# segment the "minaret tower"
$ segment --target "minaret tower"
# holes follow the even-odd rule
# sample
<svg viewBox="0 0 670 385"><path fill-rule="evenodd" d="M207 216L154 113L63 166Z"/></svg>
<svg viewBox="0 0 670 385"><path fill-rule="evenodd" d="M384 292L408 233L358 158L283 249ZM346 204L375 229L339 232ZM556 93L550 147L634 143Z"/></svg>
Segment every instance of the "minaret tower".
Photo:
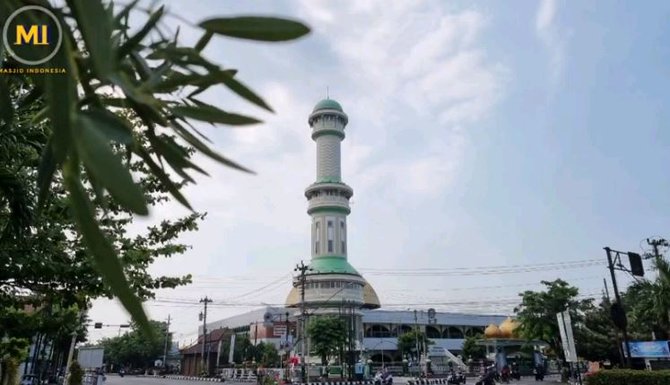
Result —
<svg viewBox="0 0 670 385"><path fill-rule="evenodd" d="M353 194L353 189L342 181L341 162L341 143L345 138L345 128L348 123L348 117L339 103L331 99L325 99L316 104L308 119L312 138L316 144L316 181L306 188L305 195L308 201L307 213L311 216L310 270L305 292L305 304L313 310L314 314L335 314L341 312L344 305L358 314L361 309L372 309L380 307L378 297L373 289L348 261L348 235L347 217L351 212L349 201ZM298 306L300 302L299 290L294 287L287 299L287 306Z"/></svg>

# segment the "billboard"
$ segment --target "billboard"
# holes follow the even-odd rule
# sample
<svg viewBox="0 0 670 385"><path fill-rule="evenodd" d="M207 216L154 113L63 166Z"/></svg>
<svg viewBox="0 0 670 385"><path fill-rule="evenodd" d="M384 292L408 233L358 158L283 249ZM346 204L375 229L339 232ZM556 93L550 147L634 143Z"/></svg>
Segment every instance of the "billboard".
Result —
<svg viewBox="0 0 670 385"><path fill-rule="evenodd" d="M77 360L82 368L99 368L103 366L104 348L98 347L83 347L78 349Z"/></svg>
<svg viewBox="0 0 670 385"><path fill-rule="evenodd" d="M670 358L670 350L669 341L630 341L629 346L632 359L633 358ZM625 344L622 344L624 353L627 355Z"/></svg>
<svg viewBox="0 0 670 385"><path fill-rule="evenodd" d="M565 311L560 313L557 313L557 317L564 354L567 362L578 362L572 327L571 317L570 316L569 311Z"/></svg>

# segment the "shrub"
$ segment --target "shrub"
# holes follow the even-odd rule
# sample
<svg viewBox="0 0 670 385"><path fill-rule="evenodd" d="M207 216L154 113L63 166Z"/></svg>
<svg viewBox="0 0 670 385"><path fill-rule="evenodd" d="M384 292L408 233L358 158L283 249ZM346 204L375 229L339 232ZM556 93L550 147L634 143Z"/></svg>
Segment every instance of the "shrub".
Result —
<svg viewBox="0 0 670 385"><path fill-rule="evenodd" d="M624 370L603 370L588 377L587 376L586 385L666 385L670 384L670 370L656 371Z"/></svg>
<svg viewBox="0 0 670 385"><path fill-rule="evenodd" d="M81 367L78 363L77 361L73 361L70 367L69 379L68 380L68 385L82 385L83 372Z"/></svg>

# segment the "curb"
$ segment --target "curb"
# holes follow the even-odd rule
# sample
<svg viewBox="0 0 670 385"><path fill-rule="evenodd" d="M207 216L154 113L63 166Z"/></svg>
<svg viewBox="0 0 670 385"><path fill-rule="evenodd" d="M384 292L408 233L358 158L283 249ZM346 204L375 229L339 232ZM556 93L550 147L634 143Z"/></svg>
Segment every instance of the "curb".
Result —
<svg viewBox="0 0 670 385"><path fill-rule="evenodd" d="M154 376L152 377L165 379L180 380L200 381L211 382L224 382L225 380L221 378L211 377L212 378L207 377L203 377L183 376L176 376L173 375L169 376Z"/></svg>

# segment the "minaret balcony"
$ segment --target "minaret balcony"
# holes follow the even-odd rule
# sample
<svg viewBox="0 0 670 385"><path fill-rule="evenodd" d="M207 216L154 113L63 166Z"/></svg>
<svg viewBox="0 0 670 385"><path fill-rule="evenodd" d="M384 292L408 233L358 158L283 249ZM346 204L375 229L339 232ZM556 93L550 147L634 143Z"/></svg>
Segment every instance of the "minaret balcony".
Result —
<svg viewBox="0 0 670 385"><path fill-rule="evenodd" d="M319 209L334 208L346 211L348 214L350 211L349 199L344 196L338 195L321 195L319 196L313 196L309 199L308 204L308 215Z"/></svg>

